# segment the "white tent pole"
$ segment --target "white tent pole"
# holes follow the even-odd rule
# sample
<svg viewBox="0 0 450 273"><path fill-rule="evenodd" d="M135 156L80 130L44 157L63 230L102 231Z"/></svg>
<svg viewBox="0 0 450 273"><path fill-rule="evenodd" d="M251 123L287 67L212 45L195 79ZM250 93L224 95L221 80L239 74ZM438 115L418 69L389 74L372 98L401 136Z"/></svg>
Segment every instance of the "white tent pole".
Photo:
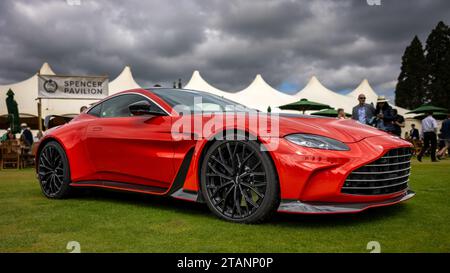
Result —
<svg viewBox="0 0 450 273"><path fill-rule="evenodd" d="M38 114L38 127L39 135L42 135L43 128L42 127L42 102L41 98L38 98L37 108ZM40 75L40 71L38 71L38 79ZM39 84L39 79L38 81L38 86ZM38 88L39 90L39 85Z"/></svg>
<svg viewBox="0 0 450 273"><path fill-rule="evenodd" d="M37 108L38 112L38 127L39 135L41 135L43 130L42 125L42 107L41 98L38 98Z"/></svg>

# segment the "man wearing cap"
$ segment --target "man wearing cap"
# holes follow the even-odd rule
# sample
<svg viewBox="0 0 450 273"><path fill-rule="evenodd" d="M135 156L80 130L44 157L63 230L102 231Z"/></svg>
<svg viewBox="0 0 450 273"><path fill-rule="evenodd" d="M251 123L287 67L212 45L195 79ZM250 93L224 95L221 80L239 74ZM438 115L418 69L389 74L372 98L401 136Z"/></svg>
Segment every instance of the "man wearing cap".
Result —
<svg viewBox="0 0 450 273"><path fill-rule="evenodd" d="M22 123L21 126L22 131L21 135L21 139L23 139L26 146L31 146L33 143L33 136L26 123Z"/></svg>
<svg viewBox="0 0 450 273"><path fill-rule="evenodd" d="M359 104L352 108L352 119L356 120L363 124L369 124L373 117L375 113L375 109L374 109L373 105L369 104L366 103L366 98L364 94L360 94L358 97Z"/></svg>
<svg viewBox="0 0 450 273"><path fill-rule="evenodd" d="M424 140L424 145L419 154L417 157L418 161L421 162L423 156L428 149L431 149L430 153L432 162L437 162L436 157L437 139L436 135L437 129L437 124L436 120L432 117L433 112L428 112L427 117L422 120L422 126L421 133L422 137ZM431 142L431 146L430 148L430 144Z"/></svg>

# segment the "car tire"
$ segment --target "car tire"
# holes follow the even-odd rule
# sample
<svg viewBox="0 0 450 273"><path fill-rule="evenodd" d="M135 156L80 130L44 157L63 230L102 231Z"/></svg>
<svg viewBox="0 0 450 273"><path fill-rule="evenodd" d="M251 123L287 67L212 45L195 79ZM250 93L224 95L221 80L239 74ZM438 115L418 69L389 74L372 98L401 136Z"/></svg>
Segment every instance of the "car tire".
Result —
<svg viewBox="0 0 450 273"><path fill-rule="evenodd" d="M259 143L255 141L251 141L247 140L218 141L214 142L208 149L203 159L201 169L201 190L204 199L210 210L220 218L233 222L252 224L263 222L269 218L275 212L279 205L279 186L275 169L268 152L262 151Z"/></svg>
<svg viewBox="0 0 450 273"><path fill-rule="evenodd" d="M48 141L44 146L39 153L37 165L38 179L43 193L47 198L56 199L62 199L68 197L71 192L69 163L65 151L57 141Z"/></svg>

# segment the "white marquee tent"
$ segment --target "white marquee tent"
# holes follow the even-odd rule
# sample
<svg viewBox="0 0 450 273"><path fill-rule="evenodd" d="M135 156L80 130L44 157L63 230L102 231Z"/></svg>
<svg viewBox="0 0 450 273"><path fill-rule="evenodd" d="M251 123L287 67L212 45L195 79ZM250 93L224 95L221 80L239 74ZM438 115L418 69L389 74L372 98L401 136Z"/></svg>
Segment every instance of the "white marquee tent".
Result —
<svg viewBox="0 0 450 273"><path fill-rule="evenodd" d="M351 113L352 109L357 103L351 98L341 94L335 92L330 90L321 84L317 77L313 76L302 90L293 95L297 100L304 98L313 101L329 105L336 109L343 108L346 113Z"/></svg>
<svg viewBox="0 0 450 273"><path fill-rule="evenodd" d="M123 70L114 80L110 81L109 86L109 95L115 94L122 91L127 90L139 88L141 88L141 87L134 79L130 66L126 66Z"/></svg>
<svg viewBox="0 0 450 273"><path fill-rule="evenodd" d="M258 74L250 85L246 88L238 92L232 94L231 99L251 108L257 109L261 111L267 111L270 105L272 112L278 112L282 111L278 107L282 105L288 104L296 101L295 98L287 94L281 92L273 88L264 80L260 74Z"/></svg>
<svg viewBox="0 0 450 273"><path fill-rule="evenodd" d="M357 102L359 94L364 94L366 98L366 103L373 103L375 106L378 96L372 88L369 83L367 79L363 79L363 80L354 90L347 94L347 96L352 98L354 100L353 101Z"/></svg>
<svg viewBox="0 0 450 273"><path fill-rule="evenodd" d="M198 70L195 70L192 75L191 79L189 81L184 87L186 89L190 89L204 91L212 94L230 99L231 99L231 94L233 93L223 91L219 89L214 87L204 80L202 76L200 74Z"/></svg>
<svg viewBox="0 0 450 273"><path fill-rule="evenodd" d="M291 96L281 92L273 88L264 80L260 74L258 74L249 86L238 92L231 92L223 91L213 86L204 80L197 70L193 72L191 79L183 88L203 91L223 97L237 102L251 108L257 109L261 111L266 111L270 105L272 112L277 112L281 111L278 106L294 102L296 99Z"/></svg>
<svg viewBox="0 0 450 273"><path fill-rule="evenodd" d="M370 85L367 79L364 79L358 86L357 88L350 92L347 96L352 98L353 101L357 101L359 94L364 94L366 98L366 103L373 103L375 107L378 96L378 95L373 89ZM395 106L393 102L389 102L391 106L392 106L397 109L398 113L406 118L414 116L411 114L406 114L409 110L402 108L398 106Z"/></svg>
<svg viewBox="0 0 450 273"><path fill-rule="evenodd" d="M221 90L213 86L203 79L198 70L195 70L188 84L184 88L199 90L214 94L236 101L250 107L266 112L269 105L273 112L293 112L290 110L281 110L277 107L279 106L297 101L303 98L313 101L329 105L334 108L343 108L347 113L351 113L353 107L358 103L357 96L362 93L366 95L367 99L367 103L373 103L375 107L378 95L370 85L367 79L363 80L356 89L346 95L340 94L327 88L318 80L316 76L312 76L304 88L293 95L288 95L277 90L272 87L258 74L250 85L241 91L234 93ZM409 117L411 116L405 113L409 110L395 106L391 103L398 111L402 116Z"/></svg>
<svg viewBox="0 0 450 273"><path fill-rule="evenodd" d="M37 103L36 99L38 95L38 72L30 78L22 82L6 85L0 85L0 115L4 115L7 114L6 102L5 102L7 90L11 89L15 93L14 97L19 107L19 113L37 116ZM42 99L42 116L44 117L49 114L64 115L69 115L78 114L81 107L86 106L95 102L95 100L75 100L47 99ZM123 90L138 88L140 87L134 80L130 67L126 66L116 79L112 80L109 84L109 94L113 94ZM46 75L55 75L48 63L44 63L39 71L39 74Z"/></svg>

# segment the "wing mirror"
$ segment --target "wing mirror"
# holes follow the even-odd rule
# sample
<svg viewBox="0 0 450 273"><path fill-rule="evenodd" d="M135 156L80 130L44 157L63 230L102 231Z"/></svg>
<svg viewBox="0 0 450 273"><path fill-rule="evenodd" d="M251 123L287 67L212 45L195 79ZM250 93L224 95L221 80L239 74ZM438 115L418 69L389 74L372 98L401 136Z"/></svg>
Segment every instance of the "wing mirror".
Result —
<svg viewBox="0 0 450 273"><path fill-rule="evenodd" d="M163 116L168 115L159 109L157 109L153 106L148 101L144 100L130 104L128 107L130 112L135 116L149 115L158 116Z"/></svg>
<svg viewBox="0 0 450 273"><path fill-rule="evenodd" d="M47 130L54 127L60 126L69 122L74 118L70 117L54 115L47 115L44 120L44 124L45 130Z"/></svg>

